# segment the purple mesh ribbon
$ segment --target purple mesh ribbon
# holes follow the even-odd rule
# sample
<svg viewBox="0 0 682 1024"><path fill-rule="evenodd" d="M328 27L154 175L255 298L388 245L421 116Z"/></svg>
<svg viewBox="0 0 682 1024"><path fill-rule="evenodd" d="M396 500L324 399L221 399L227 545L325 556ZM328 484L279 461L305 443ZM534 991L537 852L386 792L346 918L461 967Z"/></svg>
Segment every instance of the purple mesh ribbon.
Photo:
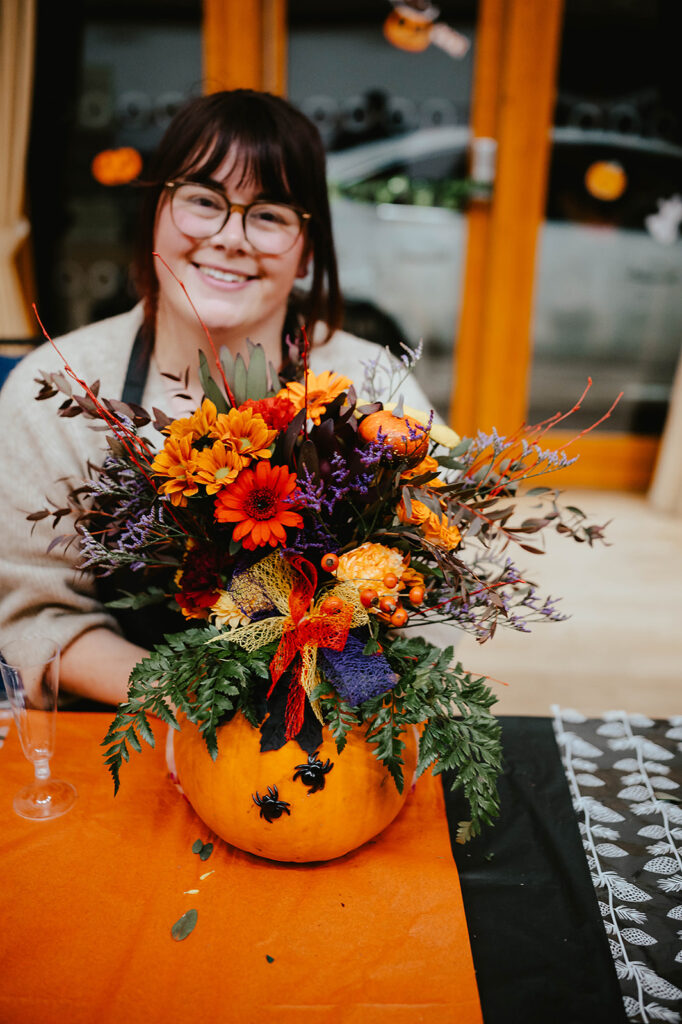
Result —
<svg viewBox="0 0 682 1024"><path fill-rule="evenodd" d="M339 652L324 648L318 648L318 657L321 661L324 673L341 697L349 704L354 707L368 699L386 692L394 687L398 681L398 675L392 671L386 659L382 654L364 655L365 642L350 635L343 650Z"/></svg>

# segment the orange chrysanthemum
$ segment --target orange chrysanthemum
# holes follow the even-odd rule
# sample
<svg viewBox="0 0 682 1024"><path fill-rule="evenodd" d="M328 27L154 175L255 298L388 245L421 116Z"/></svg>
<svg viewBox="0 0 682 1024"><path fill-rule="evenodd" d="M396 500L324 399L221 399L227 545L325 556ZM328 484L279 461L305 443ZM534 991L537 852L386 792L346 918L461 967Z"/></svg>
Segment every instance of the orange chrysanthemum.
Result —
<svg viewBox="0 0 682 1024"><path fill-rule="evenodd" d="M340 556L338 565L335 573L337 580L355 582L361 587L371 585L380 597L402 590L407 582L411 584L423 582L423 578L417 573L408 569L403 553L397 549L371 542L366 542L356 548ZM391 572L398 578L398 587L388 588L383 581L385 576Z"/></svg>
<svg viewBox="0 0 682 1024"><path fill-rule="evenodd" d="M253 459L270 459L270 448L277 435L277 431L269 429L263 417L249 408L241 410L232 408L228 413L218 415L209 433L211 437L220 440L227 446L231 447L237 455L240 469L244 468Z"/></svg>
<svg viewBox="0 0 682 1024"><path fill-rule="evenodd" d="M198 494L198 487L195 477L197 454L193 447L189 436L168 438L162 451L157 454L152 464L151 471L160 476L168 478L159 487L160 492L169 496L173 505L185 507L188 498Z"/></svg>
<svg viewBox="0 0 682 1024"><path fill-rule="evenodd" d="M245 468L230 486L219 492L215 505L215 519L223 523L234 523L233 540L241 540L244 549L251 550L267 545L274 547L286 541L285 527L301 527L303 523L302 517L291 508L290 498L296 486L298 476L282 466L274 467L262 460L257 463L255 470Z"/></svg>
<svg viewBox="0 0 682 1024"><path fill-rule="evenodd" d="M217 410L215 405L210 399L204 399L200 408L195 411L191 416L174 420L164 431L171 437L187 437L192 441L207 436L215 424L217 416Z"/></svg>
<svg viewBox="0 0 682 1024"><path fill-rule="evenodd" d="M308 369L307 376L307 415L315 424L319 425L322 415L329 404L343 392L348 390L352 383L349 378L326 371L316 376ZM302 410L306 400L304 382L289 382L278 396L288 397L293 403L295 412Z"/></svg>
<svg viewBox="0 0 682 1024"><path fill-rule="evenodd" d="M196 481L204 485L208 495L214 494L234 481L242 467L240 458L230 446L226 446L222 441L215 441L211 448L205 448L196 455L196 468L194 476Z"/></svg>
<svg viewBox="0 0 682 1024"><path fill-rule="evenodd" d="M398 518L403 523L417 525L429 543L447 550L452 550L458 546L461 541L461 534L457 526L448 526L444 517L433 511L422 502L412 499L411 504L411 513L408 517L407 509L402 498L397 509Z"/></svg>

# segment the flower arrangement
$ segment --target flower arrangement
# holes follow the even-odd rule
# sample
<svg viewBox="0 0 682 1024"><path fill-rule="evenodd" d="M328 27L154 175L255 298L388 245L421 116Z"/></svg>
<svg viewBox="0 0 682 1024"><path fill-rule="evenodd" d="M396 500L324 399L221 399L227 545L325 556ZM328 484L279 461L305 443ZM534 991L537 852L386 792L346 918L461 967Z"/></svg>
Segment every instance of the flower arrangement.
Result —
<svg viewBox="0 0 682 1024"><path fill-rule="evenodd" d="M258 346L250 345L247 361L223 351L217 361L220 385L201 356L200 375L205 398L193 414L179 419L101 398L70 370L42 377L40 399L64 393L60 416L83 415L106 423L109 452L89 480L70 494L68 507L34 512L30 519L74 513L80 567L115 579L132 571L137 582L111 604L136 611L155 603L174 610L176 624L132 672L127 700L119 707L104 742L107 763L118 789L120 765L145 741L153 745L150 714L178 728L177 711L198 727L213 758L217 754L216 729L238 711L261 733L261 751L276 750L292 739L311 755L318 749L324 724L342 751L350 728L362 728L367 743L403 791L403 730L413 724L420 728L417 772L454 770L454 787L461 787L472 811L462 836L476 835L498 812L496 780L501 768L500 727L491 710L496 700L485 679L472 677L453 657L453 646L441 649L424 638L425 626L446 622L488 641L500 624L526 631L532 622L563 619L550 598L542 598L509 556L512 544L530 553L542 550L528 541L548 528L589 545L602 538L602 527L589 524L580 509L562 506L558 493L542 486L533 490L542 509L539 515L514 522L517 489L537 475L569 463L567 456L541 447L542 436L560 417L505 439L495 433L462 440L430 415L404 407L399 392L420 354L409 351L400 360L386 351L366 366L360 383L329 371L316 376L308 369L305 331L300 349L293 346L290 379L280 378ZM150 423L164 436L162 448L149 441ZM86 394L74 395L68 376L80 382ZM59 536L52 544L73 543L74 536Z"/></svg>

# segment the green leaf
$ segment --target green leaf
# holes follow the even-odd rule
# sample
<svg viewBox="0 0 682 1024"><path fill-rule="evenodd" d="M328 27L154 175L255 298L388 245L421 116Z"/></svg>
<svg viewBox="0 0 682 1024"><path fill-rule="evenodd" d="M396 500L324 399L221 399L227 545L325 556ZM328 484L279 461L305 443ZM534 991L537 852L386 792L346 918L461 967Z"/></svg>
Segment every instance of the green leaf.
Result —
<svg viewBox="0 0 682 1024"><path fill-rule="evenodd" d="M188 937L193 930L197 923L198 913L196 909L190 909L181 916L171 928L171 932L172 938L176 941L181 941Z"/></svg>
<svg viewBox="0 0 682 1024"><path fill-rule="evenodd" d="M237 404L240 405L246 400L247 394L247 369L242 355L238 354L235 359L234 376L234 382L233 391Z"/></svg>
<svg viewBox="0 0 682 1024"><path fill-rule="evenodd" d="M247 373L246 398L258 401L266 397L268 390L268 379L266 359L264 349L260 344L255 345L248 341L247 345L249 353L249 363Z"/></svg>
<svg viewBox="0 0 682 1024"><path fill-rule="evenodd" d="M234 381L234 357L228 348L224 346L219 349L219 357L223 372L230 388L233 389Z"/></svg>
<svg viewBox="0 0 682 1024"><path fill-rule="evenodd" d="M123 597L107 602L105 606L111 608L125 608L136 609L160 603L167 599L167 595L163 589L158 587L151 587L147 590L134 594L127 591L122 591Z"/></svg>
<svg viewBox="0 0 682 1024"><path fill-rule="evenodd" d="M203 848L203 841L200 839L196 839L192 846L192 852L195 854L199 854Z"/></svg>
<svg viewBox="0 0 682 1024"><path fill-rule="evenodd" d="M199 354L199 376L203 391L206 397L210 399L216 406L218 413L226 413L229 408L226 398L222 393L210 373L207 360L205 354L200 349Z"/></svg>
<svg viewBox="0 0 682 1024"><path fill-rule="evenodd" d="M199 856L202 861L206 861L211 855L213 851L213 843L207 843L203 845L201 851L199 852Z"/></svg>

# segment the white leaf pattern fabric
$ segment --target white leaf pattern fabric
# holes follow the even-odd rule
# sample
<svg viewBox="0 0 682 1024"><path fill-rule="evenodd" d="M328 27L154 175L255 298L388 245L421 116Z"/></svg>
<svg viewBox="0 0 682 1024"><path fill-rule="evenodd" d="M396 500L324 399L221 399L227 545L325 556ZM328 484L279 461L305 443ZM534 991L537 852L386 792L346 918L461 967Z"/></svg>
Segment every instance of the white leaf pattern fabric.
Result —
<svg viewBox="0 0 682 1024"><path fill-rule="evenodd" d="M681 1022L682 998L682 930L674 924L682 920L682 807L675 796L682 780L682 716L657 723L646 716L615 711L605 713L600 720L587 718L580 724L573 710L565 720L561 709L553 707L555 731L586 852L586 856L623 997L626 1015L630 1022L659 1021ZM613 870L613 859L618 860L618 871ZM599 799L592 795L599 788Z"/></svg>
<svg viewBox="0 0 682 1024"><path fill-rule="evenodd" d="M626 928L621 930L621 935L626 941L639 946L643 946L655 944L658 941L650 935L639 929L633 928Z"/></svg>
<svg viewBox="0 0 682 1024"><path fill-rule="evenodd" d="M608 843L597 844L595 850L600 856L620 858L628 855L626 851L616 845Z"/></svg>
<svg viewBox="0 0 682 1024"><path fill-rule="evenodd" d="M678 861L670 857L658 857L646 862L643 866L643 870L658 874L671 875L675 873L678 867Z"/></svg>

